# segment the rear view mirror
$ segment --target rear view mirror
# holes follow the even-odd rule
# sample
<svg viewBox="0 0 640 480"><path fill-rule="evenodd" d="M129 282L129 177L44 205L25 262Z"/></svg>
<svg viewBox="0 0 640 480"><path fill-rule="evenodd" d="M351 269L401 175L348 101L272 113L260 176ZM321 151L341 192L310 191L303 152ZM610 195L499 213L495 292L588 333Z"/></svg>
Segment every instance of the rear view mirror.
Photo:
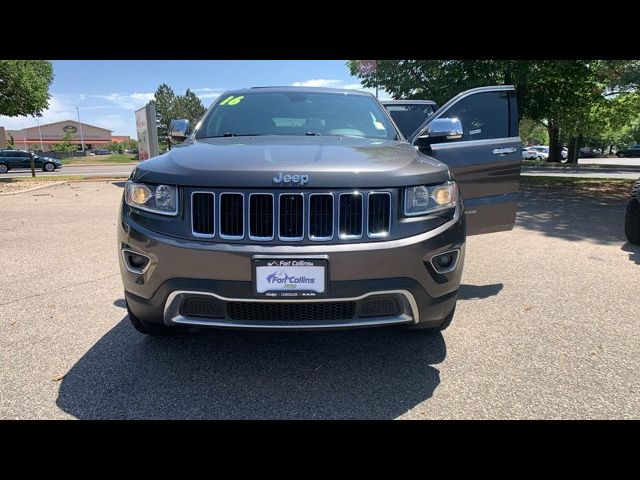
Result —
<svg viewBox="0 0 640 480"><path fill-rule="evenodd" d="M438 118L431 121L426 128L416 139L416 145L420 147L430 145L434 143L439 143L461 139L463 136L463 130L461 122L458 118Z"/></svg>
<svg viewBox="0 0 640 480"><path fill-rule="evenodd" d="M184 141L190 134L190 124L189 120L185 119L177 119L172 121L171 122L169 128L169 136L172 143L179 143Z"/></svg>

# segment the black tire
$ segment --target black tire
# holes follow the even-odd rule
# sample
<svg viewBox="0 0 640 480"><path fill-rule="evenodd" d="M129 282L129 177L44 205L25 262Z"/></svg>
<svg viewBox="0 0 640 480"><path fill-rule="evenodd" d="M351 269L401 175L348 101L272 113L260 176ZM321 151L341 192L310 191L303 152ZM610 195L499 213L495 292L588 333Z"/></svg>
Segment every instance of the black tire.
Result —
<svg viewBox="0 0 640 480"><path fill-rule="evenodd" d="M2 174L7 173L9 169L7 165L3 164L0 164L0 174Z"/></svg>
<svg viewBox="0 0 640 480"><path fill-rule="evenodd" d="M179 332L178 328L169 327L162 324L159 324L147 322L134 315L131 311L127 305L128 316L131 322L135 329L139 332L146 335L155 336L167 336L175 334Z"/></svg>
<svg viewBox="0 0 640 480"><path fill-rule="evenodd" d="M625 234L629 242L640 245L640 202L635 199L631 199L627 205L625 219Z"/></svg>
<svg viewBox="0 0 640 480"><path fill-rule="evenodd" d="M46 172L54 172L55 170L55 165L52 163L49 162L45 163L42 170Z"/></svg>
<svg viewBox="0 0 640 480"><path fill-rule="evenodd" d="M624 157L624 153L622 152L617 152L616 155L618 158L622 158Z"/></svg>
<svg viewBox="0 0 640 480"><path fill-rule="evenodd" d="M455 304L450 313L445 317L440 325L435 327L421 327L419 323L417 326L411 328L411 330L415 330L424 332L428 332L432 333L439 332L446 330L451 324L455 314L456 307Z"/></svg>

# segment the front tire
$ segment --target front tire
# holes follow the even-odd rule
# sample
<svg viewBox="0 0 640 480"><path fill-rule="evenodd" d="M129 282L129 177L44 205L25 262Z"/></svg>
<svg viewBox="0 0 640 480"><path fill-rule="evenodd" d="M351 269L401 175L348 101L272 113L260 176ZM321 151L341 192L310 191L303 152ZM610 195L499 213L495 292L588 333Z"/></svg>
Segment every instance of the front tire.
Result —
<svg viewBox="0 0 640 480"><path fill-rule="evenodd" d="M8 168L7 165L3 164L0 164L0 174L4 174L8 172Z"/></svg>
<svg viewBox="0 0 640 480"><path fill-rule="evenodd" d="M43 171L48 172L52 172L55 170L55 166L54 164L49 162L50 163L45 163L45 165L43 167Z"/></svg>
<svg viewBox="0 0 640 480"><path fill-rule="evenodd" d="M172 335L178 332L176 328L169 327L162 324L158 324L147 322L141 319L133 314L127 305L127 310L129 318L134 328L139 332L146 335L155 336L167 336Z"/></svg>
<svg viewBox="0 0 640 480"><path fill-rule="evenodd" d="M424 327L420 326L420 324L411 328L411 330L415 330L424 332L428 332L432 333L444 331L451 325L453 318L455 314L456 307L455 304L450 313L445 317L440 325L433 327L434 326Z"/></svg>
<svg viewBox="0 0 640 480"><path fill-rule="evenodd" d="M640 202L635 199L631 199L627 205L625 219L625 234L629 242L640 245Z"/></svg>

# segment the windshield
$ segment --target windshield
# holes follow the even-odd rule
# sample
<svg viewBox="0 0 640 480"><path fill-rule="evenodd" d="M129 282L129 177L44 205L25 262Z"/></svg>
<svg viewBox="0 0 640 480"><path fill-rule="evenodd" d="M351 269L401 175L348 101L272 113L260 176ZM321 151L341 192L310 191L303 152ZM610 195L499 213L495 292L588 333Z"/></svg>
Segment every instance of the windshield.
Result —
<svg viewBox="0 0 640 480"><path fill-rule="evenodd" d="M403 135L407 138L419 128L423 124L427 117L431 115L435 110L435 106L430 104L389 104L385 106L398 127L401 131Z"/></svg>
<svg viewBox="0 0 640 480"><path fill-rule="evenodd" d="M398 140L396 131L382 108L373 97L363 95L305 92L244 92L239 95L225 95L206 115L195 135L196 139L216 137L267 135L294 135L299 136L316 135L353 136Z"/></svg>

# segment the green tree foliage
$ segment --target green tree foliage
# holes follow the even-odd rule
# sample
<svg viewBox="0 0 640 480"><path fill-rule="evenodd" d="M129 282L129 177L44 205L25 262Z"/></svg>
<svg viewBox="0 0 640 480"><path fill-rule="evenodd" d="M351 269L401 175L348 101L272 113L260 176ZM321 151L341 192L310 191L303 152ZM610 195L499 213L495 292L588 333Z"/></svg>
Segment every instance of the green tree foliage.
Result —
<svg viewBox="0 0 640 480"><path fill-rule="evenodd" d="M159 85L154 96L158 133L158 138L161 150L165 150L169 143L168 134L169 123L175 118L175 110L176 96L171 87L164 83Z"/></svg>
<svg viewBox="0 0 640 480"><path fill-rule="evenodd" d="M58 144L53 147L53 150L57 152L65 152L69 158L71 156L71 152L77 150L77 146L73 142L73 134L70 130L65 132L64 137L63 135L62 143Z"/></svg>
<svg viewBox="0 0 640 480"><path fill-rule="evenodd" d="M196 123L200 120L206 111L204 106L201 101L191 90L187 89L185 95L176 97L175 110L176 118L183 118L188 119L193 127L195 127Z"/></svg>
<svg viewBox="0 0 640 480"><path fill-rule="evenodd" d="M529 145L548 145L549 139L548 133L546 125L542 124L541 122L535 121L525 117L520 120L519 128L520 136L524 144Z"/></svg>
<svg viewBox="0 0 640 480"><path fill-rule="evenodd" d="M461 91L480 86L499 84L514 84L521 118L525 118L545 126L549 139L551 160L560 161L562 143L568 143L574 138L591 136L608 128L620 130L621 125L629 125L629 106L637 99L640 82L640 62L624 60L385 60L379 60L376 71L361 71L358 61L349 61L348 66L352 74L358 76L365 87L382 87L395 98L432 99L441 104Z"/></svg>
<svg viewBox="0 0 640 480"><path fill-rule="evenodd" d="M173 119L184 118L190 120L192 127L203 117L206 110L200 99L188 88L184 95L176 95L168 84L162 83L155 92L155 102L156 114L158 125L158 137L161 151L169 149L169 142L168 131L170 123Z"/></svg>
<svg viewBox="0 0 640 480"><path fill-rule="evenodd" d="M12 116L40 115L48 106L48 101L50 97L48 90L53 78L53 68L51 62L36 60L0 60L0 115Z"/></svg>

